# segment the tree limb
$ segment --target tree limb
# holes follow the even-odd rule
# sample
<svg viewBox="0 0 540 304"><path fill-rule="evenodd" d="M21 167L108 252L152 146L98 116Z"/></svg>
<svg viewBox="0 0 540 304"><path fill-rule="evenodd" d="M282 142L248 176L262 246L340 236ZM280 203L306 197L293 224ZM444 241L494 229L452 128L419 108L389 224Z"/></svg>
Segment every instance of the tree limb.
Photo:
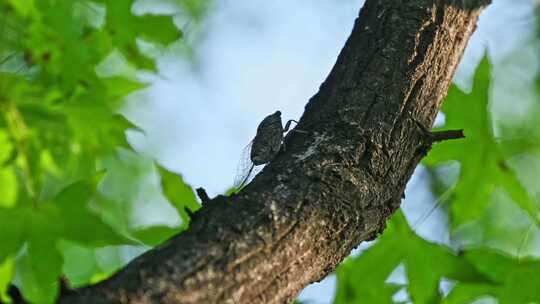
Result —
<svg viewBox="0 0 540 304"><path fill-rule="evenodd" d="M433 139L417 128L415 121L430 127L445 95L468 40L475 28L479 13L489 1L443 0L368 0L361 11L353 30L334 67L316 95L310 100L298 125L299 129L309 131L308 135L291 133L286 139L287 150L279 154L241 193L229 197L219 196L205 202L201 210L195 214L188 230L136 259L111 278L96 285L62 294L58 303L290 303L304 286L327 276L361 241L373 239L384 230L386 221L398 207L406 184L418 163L433 143Z"/></svg>

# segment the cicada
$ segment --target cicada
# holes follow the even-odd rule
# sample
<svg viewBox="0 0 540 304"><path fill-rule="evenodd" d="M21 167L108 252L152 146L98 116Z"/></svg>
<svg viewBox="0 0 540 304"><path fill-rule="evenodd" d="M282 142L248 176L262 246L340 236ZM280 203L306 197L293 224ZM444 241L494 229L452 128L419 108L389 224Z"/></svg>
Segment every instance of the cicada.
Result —
<svg viewBox="0 0 540 304"><path fill-rule="evenodd" d="M269 163L278 153L282 146L284 135L289 129L292 122L298 123L294 120L288 120L284 127L282 123L280 110L264 118L259 125L255 136L245 149L238 167L238 173L233 186L238 189L242 188L254 173L255 166L259 166Z"/></svg>

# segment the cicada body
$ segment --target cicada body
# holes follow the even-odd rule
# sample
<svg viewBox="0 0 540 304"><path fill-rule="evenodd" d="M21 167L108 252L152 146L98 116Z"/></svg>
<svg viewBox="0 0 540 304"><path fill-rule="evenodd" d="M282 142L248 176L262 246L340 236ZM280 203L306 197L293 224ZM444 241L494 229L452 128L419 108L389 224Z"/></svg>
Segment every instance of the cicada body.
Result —
<svg viewBox="0 0 540 304"><path fill-rule="evenodd" d="M286 128L283 127L281 117L281 111L276 111L276 112L264 118L259 125L255 136L250 144L245 149L239 165L237 177L234 186L238 189L244 185L255 172L255 167L268 163L278 154L281 148L283 140L283 135L288 129L290 125L290 121L286 124ZM246 158L249 151L249 159Z"/></svg>
<svg viewBox="0 0 540 304"><path fill-rule="evenodd" d="M255 136L253 140L250 155L251 162L256 165L261 165L270 162L279 151L283 140L283 129L280 110L275 112L275 113L265 117L259 125Z"/></svg>

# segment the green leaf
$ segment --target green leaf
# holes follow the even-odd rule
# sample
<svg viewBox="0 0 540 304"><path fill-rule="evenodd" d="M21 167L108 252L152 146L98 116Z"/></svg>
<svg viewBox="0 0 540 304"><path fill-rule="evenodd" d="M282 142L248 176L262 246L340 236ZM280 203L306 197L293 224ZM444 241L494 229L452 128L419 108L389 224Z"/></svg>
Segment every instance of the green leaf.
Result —
<svg viewBox="0 0 540 304"><path fill-rule="evenodd" d="M141 188L144 179L152 173L153 168L153 164L152 160L145 156L136 153L127 149L116 149L115 153L108 155L99 162L98 168L107 172L100 186L100 190L110 199L121 201L121 200L132 201L136 200L139 194L146 190Z"/></svg>
<svg viewBox="0 0 540 304"><path fill-rule="evenodd" d="M107 105L96 103L91 100L86 100L72 103L66 106L64 110L68 118L69 128L73 131L74 138L86 148L96 152L103 156L109 154L114 151L116 147L129 147L125 137L125 133L126 129L134 126L127 119L119 114L114 113Z"/></svg>
<svg viewBox="0 0 540 304"><path fill-rule="evenodd" d="M162 243L173 236L179 233L183 228L173 228L166 226L152 226L149 227L132 231L132 235L136 238L141 241L145 244L151 246L156 246Z"/></svg>
<svg viewBox="0 0 540 304"><path fill-rule="evenodd" d="M386 284L385 281L392 271L399 263L392 259L394 255L389 255L389 263L380 264L383 268L379 270L374 265L369 262L378 261L377 255L389 248L383 245L380 246L362 254L362 258L348 259L339 266L337 270L337 292L334 301L335 304L360 303L393 303L392 297L402 286L391 284ZM365 279L364 276L373 276L370 280Z"/></svg>
<svg viewBox="0 0 540 304"><path fill-rule="evenodd" d="M139 82L122 77L107 77L102 80L106 83L108 99L113 100L118 100L124 97L133 92L141 89L146 87L148 85Z"/></svg>
<svg viewBox="0 0 540 304"><path fill-rule="evenodd" d="M158 192L155 182L149 183L149 179L154 173L154 166L153 161L145 156L128 149L119 149L114 153L109 155L101 160L98 165L98 169L106 171L105 176L99 186L101 195L95 198L95 203L100 209L103 217L105 221L113 226L116 230L126 234L130 234L134 203L141 199L141 197Z"/></svg>
<svg viewBox="0 0 540 304"><path fill-rule="evenodd" d="M465 252L465 258L476 266L478 270L498 283L496 288L492 288L492 294L500 299L500 303L540 303L540 292L538 288L540 285L540 278L538 275L540 272L540 260L528 259L517 259L496 251L488 249L476 249Z"/></svg>
<svg viewBox="0 0 540 304"><path fill-rule="evenodd" d="M104 25L105 19L106 11L105 7L92 1L80 0L74 3L73 12L75 18L78 19L84 20L85 25L92 27L96 29L100 29Z"/></svg>
<svg viewBox="0 0 540 304"><path fill-rule="evenodd" d="M59 284L58 279L61 273L62 258L59 252L53 246L47 237L43 241L30 243L27 254L22 257L17 265L19 275L21 282L20 288L26 299L34 303L44 303L42 304L54 303L59 289Z"/></svg>
<svg viewBox="0 0 540 304"><path fill-rule="evenodd" d="M90 210L88 204L95 193L97 185L90 182L78 182L68 187L59 194L54 200L55 208L58 208L58 218L62 227L61 237L90 246L99 246L121 244L131 244L134 242L119 234L99 217Z"/></svg>
<svg viewBox="0 0 540 304"><path fill-rule="evenodd" d="M105 30L112 38L113 44L117 46L128 59L140 68L147 69L154 71L156 69L154 61L144 56L137 47L136 39L140 37L149 42L164 44L169 44L181 37L181 31L175 26L171 16L166 16L146 15L138 16L130 14L126 14L126 12L131 12L134 0L124 0L106 1L98 1L106 5L107 12Z"/></svg>
<svg viewBox="0 0 540 304"><path fill-rule="evenodd" d="M21 15L25 16L29 14L34 8L34 1L32 0L8 0L8 1Z"/></svg>
<svg viewBox="0 0 540 304"><path fill-rule="evenodd" d="M410 228L401 212L397 212L392 218L385 233L378 239L377 243L365 251L359 256L351 260L345 269L338 269L338 291L336 299L341 299L341 303L392 303L391 298L396 290L396 286L388 286L385 282L390 274L402 263L405 265L408 281L408 289L411 299L416 303L439 303L441 299L439 291L440 279L445 278L467 282L483 282L487 279L477 271L472 264L461 258L444 245L432 244L417 236Z"/></svg>
<svg viewBox="0 0 540 304"><path fill-rule="evenodd" d="M94 284L108 278L126 263L125 251L126 247L114 246L109 246L102 248L94 248L71 242L65 241L61 241L58 246L62 253L64 261L63 270L64 274L68 280L71 287L77 288L89 284Z"/></svg>
<svg viewBox="0 0 540 304"><path fill-rule="evenodd" d="M8 288L11 281L14 275L15 264L13 258L9 258L2 263L0 263L0 302L5 303L12 303L7 293Z"/></svg>
<svg viewBox="0 0 540 304"><path fill-rule="evenodd" d="M191 187L186 184L185 183L180 175L174 173L162 167L159 167L159 171L161 178L161 185L164 195L175 208L181 217L184 224L189 222L189 217L184 208L188 208L191 212L196 212L200 207L200 206Z"/></svg>
<svg viewBox="0 0 540 304"><path fill-rule="evenodd" d="M24 214L18 210L10 209L0 208L0 223L2 223L2 229L0 229L0 263L4 262L9 257L16 256L19 250L23 245L25 236L24 226L26 221Z"/></svg>
<svg viewBox="0 0 540 304"><path fill-rule="evenodd" d="M442 303L447 304L454 304L471 303L480 298L494 293L494 285L482 284L459 283L454 286L448 295L443 299Z"/></svg>
<svg viewBox="0 0 540 304"><path fill-rule="evenodd" d="M0 128L0 167L11 158L11 156L14 151L8 132L5 130Z"/></svg>
<svg viewBox="0 0 540 304"><path fill-rule="evenodd" d="M55 219L45 212L34 211L28 214L29 222L32 225L27 225L28 235L26 251L17 261L17 276L21 282L17 282L26 299L34 303L42 303L44 304L53 303L57 295L59 288L58 278L61 276L62 258L56 246L57 238L60 232L59 226Z"/></svg>
<svg viewBox="0 0 540 304"><path fill-rule="evenodd" d="M446 116L445 129L464 129L466 136L465 140L443 142L435 145L424 161L427 166L439 165L452 160L456 160L460 162L461 169L459 178L452 195L451 206L452 225L454 229L463 224L479 218L485 210L493 192L498 187L504 188L516 204L530 215L533 220L537 221L537 206L530 198L526 190L517 178L515 172L507 165L506 156L501 142L496 140L493 134L491 118L488 107L491 70L487 57L485 57L477 69L474 79L472 92L468 94L463 92L455 84L451 87L442 109Z"/></svg>
<svg viewBox="0 0 540 304"><path fill-rule="evenodd" d="M59 249L61 250L64 262L63 267L63 272L70 283L70 287L77 288L87 284L96 275L104 272L99 265L95 251L90 248L79 245L75 243L64 241L59 242Z"/></svg>
<svg viewBox="0 0 540 304"><path fill-rule="evenodd" d="M18 183L14 168L10 167L4 168L0 167L0 190L1 188L0 197L0 208L9 208L14 206L17 201Z"/></svg>

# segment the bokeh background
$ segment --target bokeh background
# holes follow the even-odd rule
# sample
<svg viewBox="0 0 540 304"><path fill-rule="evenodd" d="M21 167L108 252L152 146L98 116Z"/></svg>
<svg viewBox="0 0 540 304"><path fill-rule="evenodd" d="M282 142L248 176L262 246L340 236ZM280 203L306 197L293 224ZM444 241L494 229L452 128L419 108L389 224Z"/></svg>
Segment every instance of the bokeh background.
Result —
<svg viewBox="0 0 540 304"><path fill-rule="evenodd" d="M189 218L185 208L195 212L198 206L192 189L203 186L210 196L226 193L233 185L244 149L254 135L260 120L279 109L284 119L299 119L309 98L314 95L332 67L351 30L363 0L236 1L157 0L98 0L34 1L0 0L5 15L0 15L0 245L0 293L0 300L9 301L4 292L11 283L36 303L52 303L58 289L58 277L65 277L73 288L100 281L137 256L187 227ZM538 221L540 157L540 132L536 118L540 114L539 55L538 0L495 0L483 13L454 79L453 97L459 90L490 99L485 110L489 124L485 140L504 152L498 169L476 167L477 178L465 186L458 183L466 165L459 162L436 163L433 159L418 167L408 185L402 208L410 230L434 244L423 243L413 238L397 245L404 247L420 243L415 252L445 250L454 252L471 247L487 247L515 258L519 267L522 257L540 259L540 231L533 221ZM362 254L376 247L378 241L362 244L336 273L306 288L298 298L303 303L346 303L353 302L379 303L345 291L365 283ZM475 185L484 192L482 198L489 208L476 210L480 215L464 225L455 226L456 212L450 207L458 187L474 194ZM411 303L410 270L400 261L374 289L391 295L394 302ZM446 295L461 282L443 276L434 288ZM477 93L472 85L475 73L491 81L489 91ZM516 173L514 184L501 191L499 171ZM391 223L379 244L387 244L400 225L399 218ZM470 112L457 127L474 128L477 113ZM37 195L28 194L28 170L35 175ZM119 125L109 117L113 109L128 118ZM474 303L498 303L493 295L480 297ZM434 127L444 127L449 119L441 112ZM530 280L540 276L540 266L531 264ZM503 294L509 299L522 292L517 286ZM12 126L20 117L27 125L20 130ZM171 16L149 20L142 18L149 14ZM515 204L516 197L536 206ZM125 134L128 143L120 147ZM488 60L491 68L485 76Z"/></svg>

